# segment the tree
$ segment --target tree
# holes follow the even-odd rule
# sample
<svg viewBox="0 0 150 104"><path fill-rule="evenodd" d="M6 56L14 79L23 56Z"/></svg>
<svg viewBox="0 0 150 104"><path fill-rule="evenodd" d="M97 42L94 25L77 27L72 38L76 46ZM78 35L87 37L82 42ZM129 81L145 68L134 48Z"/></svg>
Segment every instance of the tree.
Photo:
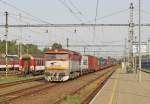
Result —
<svg viewBox="0 0 150 104"><path fill-rule="evenodd" d="M44 48L43 51L44 52L48 51L50 49L48 48Z"/></svg>
<svg viewBox="0 0 150 104"><path fill-rule="evenodd" d="M41 50L39 49L37 45L31 44L21 44L22 48L22 54L26 54L27 53L36 55L40 55L43 54ZM14 55L18 54L18 45L16 41L8 41L8 54L10 55ZM3 54L5 54L6 46L5 47L6 41L5 40L1 41L3 40L0 40L0 55Z"/></svg>
<svg viewBox="0 0 150 104"><path fill-rule="evenodd" d="M62 49L62 45L58 43L55 43L52 45L52 49Z"/></svg>

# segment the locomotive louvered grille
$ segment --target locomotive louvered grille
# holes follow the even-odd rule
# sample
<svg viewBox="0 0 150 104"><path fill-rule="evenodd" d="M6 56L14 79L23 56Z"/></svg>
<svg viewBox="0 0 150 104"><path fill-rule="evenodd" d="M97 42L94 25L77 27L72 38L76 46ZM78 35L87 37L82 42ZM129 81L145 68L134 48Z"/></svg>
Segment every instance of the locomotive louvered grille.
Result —
<svg viewBox="0 0 150 104"><path fill-rule="evenodd" d="M52 72L45 72L45 75L49 77L51 79L49 80L56 81L61 81L62 79L65 75L65 73L63 72L59 73L55 72L51 73Z"/></svg>

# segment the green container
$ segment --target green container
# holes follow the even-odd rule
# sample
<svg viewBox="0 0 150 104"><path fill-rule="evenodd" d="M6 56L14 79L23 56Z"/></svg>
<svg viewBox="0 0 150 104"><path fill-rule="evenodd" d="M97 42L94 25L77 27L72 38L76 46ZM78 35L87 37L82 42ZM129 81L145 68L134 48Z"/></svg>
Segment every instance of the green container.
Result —
<svg viewBox="0 0 150 104"><path fill-rule="evenodd" d="M102 65L104 64L104 59L105 58L101 57L99 59L99 64Z"/></svg>

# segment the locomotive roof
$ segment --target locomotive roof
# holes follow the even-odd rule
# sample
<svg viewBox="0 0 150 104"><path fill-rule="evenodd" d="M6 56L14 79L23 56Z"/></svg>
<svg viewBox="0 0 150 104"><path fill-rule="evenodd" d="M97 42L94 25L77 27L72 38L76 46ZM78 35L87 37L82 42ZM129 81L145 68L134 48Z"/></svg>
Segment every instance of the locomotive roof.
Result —
<svg viewBox="0 0 150 104"><path fill-rule="evenodd" d="M29 54L25 54L21 56L20 59L33 59L33 56Z"/></svg>
<svg viewBox="0 0 150 104"><path fill-rule="evenodd" d="M85 56L89 56L99 58L97 56L93 55L82 55Z"/></svg>
<svg viewBox="0 0 150 104"><path fill-rule="evenodd" d="M37 58L43 58L43 55L37 55L33 54L35 55L29 54L24 54L19 58L23 58L21 57L26 58L32 58L30 57Z"/></svg>
<svg viewBox="0 0 150 104"><path fill-rule="evenodd" d="M95 57L97 56L91 55L86 54L82 56L91 56Z"/></svg>
<svg viewBox="0 0 150 104"><path fill-rule="evenodd" d="M52 53L50 54L57 53L62 54L67 53L71 53L80 54L80 53L66 49L51 49L45 52L45 54L47 54Z"/></svg>

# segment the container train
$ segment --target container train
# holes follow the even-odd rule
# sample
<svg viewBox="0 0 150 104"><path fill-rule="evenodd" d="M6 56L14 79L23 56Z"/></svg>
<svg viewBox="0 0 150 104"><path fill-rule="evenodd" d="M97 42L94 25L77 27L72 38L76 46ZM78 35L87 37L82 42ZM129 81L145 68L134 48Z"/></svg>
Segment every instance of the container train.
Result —
<svg viewBox="0 0 150 104"><path fill-rule="evenodd" d="M112 66L115 63L110 63L115 61L109 61L109 59L103 59L103 64L98 57L90 55L83 55L83 56L79 53L66 49L55 49L53 50L49 50L44 54L45 60L45 79L48 81L66 81L70 79L72 79L84 74L101 70L108 67Z"/></svg>

